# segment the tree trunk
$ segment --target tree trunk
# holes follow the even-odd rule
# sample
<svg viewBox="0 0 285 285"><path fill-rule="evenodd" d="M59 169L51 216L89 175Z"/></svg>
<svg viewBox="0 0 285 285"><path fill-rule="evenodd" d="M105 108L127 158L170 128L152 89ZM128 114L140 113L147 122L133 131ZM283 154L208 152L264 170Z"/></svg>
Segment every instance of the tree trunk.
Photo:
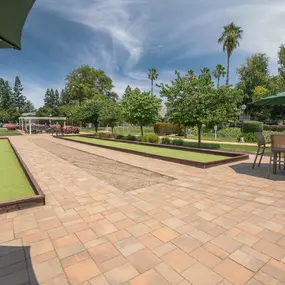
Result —
<svg viewBox="0 0 285 285"><path fill-rule="evenodd" d="M220 77L218 77L217 88L219 88L220 84Z"/></svg>
<svg viewBox="0 0 285 285"><path fill-rule="evenodd" d="M111 130L113 136L114 134L114 127L115 126L111 125Z"/></svg>
<svg viewBox="0 0 285 285"><path fill-rule="evenodd" d="M143 137L143 126L144 125L140 124L141 133L141 137Z"/></svg>
<svg viewBox="0 0 285 285"><path fill-rule="evenodd" d="M201 144L201 130L202 126L198 126L198 148L200 148Z"/></svg>
<svg viewBox="0 0 285 285"><path fill-rule="evenodd" d="M97 134L98 130L98 122L94 122L95 133Z"/></svg>
<svg viewBox="0 0 285 285"><path fill-rule="evenodd" d="M151 93L153 96L153 84L154 84L153 80L151 80Z"/></svg>
<svg viewBox="0 0 285 285"><path fill-rule="evenodd" d="M227 57L227 73L226 86L230 85L229 84L229 74L230 60L230 55L228 52Z"/></svg>

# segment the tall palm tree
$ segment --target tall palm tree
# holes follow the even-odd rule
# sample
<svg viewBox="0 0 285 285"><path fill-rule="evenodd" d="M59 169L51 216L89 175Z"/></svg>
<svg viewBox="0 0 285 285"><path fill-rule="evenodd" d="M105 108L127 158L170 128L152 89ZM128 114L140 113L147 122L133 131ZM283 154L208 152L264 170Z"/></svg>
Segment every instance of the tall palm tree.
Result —
<svg viewBox="0 0 285 285"><path fill-rule="evenodd" d="M236 49L239 45L239 40L242 39L243 31L242 27L236 26L233 22L228 25L223 27L224 29L222 33L222 34L218 40L218 43L223 44L223 51L227 53L227 74L226 85L230 84L229 83L229 74L230 58L232 54L234 49Z"/></svg>
<svg viewBox="0 0 285 285"><path fill-rule="evenodd" d="M153 96L153 91L154 87L153 84L154 86L154 81L158 79L159 75L157 72L158 71L154 68L150 68L152 69L149 69L148 77L151 81L151 93Z"/></svg>
<svg viewBox="0 0 285 285"><path fill-rule="evenodd" d="M214 77L217 79L217 85L218 89L220 85L220 78L225 76L226 75L225 68L223 65L219 64L218 64L215 69L213 73Z"/></svg>

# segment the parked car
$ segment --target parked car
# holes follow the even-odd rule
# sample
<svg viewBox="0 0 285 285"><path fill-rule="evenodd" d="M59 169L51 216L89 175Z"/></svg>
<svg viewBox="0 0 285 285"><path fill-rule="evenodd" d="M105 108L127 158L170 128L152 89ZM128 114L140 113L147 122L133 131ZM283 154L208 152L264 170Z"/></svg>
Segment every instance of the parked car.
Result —
<svg viewBox="0 0 285 285"><path fill-rule="evenodd" d="M9 124L4 124L6 125L2 126L8 130L15 130L19 127L15 124L13 124L7 123Z"/></svg>

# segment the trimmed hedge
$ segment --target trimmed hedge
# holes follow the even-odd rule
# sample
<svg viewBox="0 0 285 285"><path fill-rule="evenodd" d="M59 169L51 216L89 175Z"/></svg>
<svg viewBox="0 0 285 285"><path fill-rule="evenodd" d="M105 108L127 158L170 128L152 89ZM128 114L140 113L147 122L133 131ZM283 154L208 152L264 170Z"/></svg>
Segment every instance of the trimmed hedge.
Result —
<svg viewBox="0 0 285 285"><path fill-rule="evenodd" d="M274 131L281 132L285 131L285 125L264 125L263 129L267 131Z"/></svg>
<svg viewBox="0 0 285 285"><path fill-rule="evenodd" d="M263 123L258 121L246 121L244 122L243 123L242 132L245 133L249 133L262 132L263 130Z"/></svg>
<svg viewBox="0 0 285 285"><path fill-rule="evenodd" d="M144 135L141 140L142 142L153 143L159 143L160 140L158 135L154 134L147 134L149 135Z"/></svg>
<svg viewBox="0 0 285 285"><path fill-rule="evenodd" d="M176 134L181 136L185 134L185 130L183 125L179 124L167 123L158 123L154 124L154 130L155 134L156 134L160 136L167 135Z"/></svg>

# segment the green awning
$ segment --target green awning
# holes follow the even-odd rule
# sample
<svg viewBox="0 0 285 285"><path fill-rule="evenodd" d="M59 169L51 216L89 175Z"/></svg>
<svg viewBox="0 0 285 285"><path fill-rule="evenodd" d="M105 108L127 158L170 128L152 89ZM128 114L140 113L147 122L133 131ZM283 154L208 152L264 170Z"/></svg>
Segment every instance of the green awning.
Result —
<svg viewBox="0 0 285 285"><path fill-rule="evenodd" d="M252 103L251 104L251 105L258 106L280 106L285 105L285 92L284 92L271 96L261 99Z"/></svg>
<svg viewBox="0 0 285 285"><path fill-rule="evenodd" d="M35 1L36 0L0 0L0 48L14 48L20 50L21 48L21 39L22 29L25 23L27 16Z"/></svg>

